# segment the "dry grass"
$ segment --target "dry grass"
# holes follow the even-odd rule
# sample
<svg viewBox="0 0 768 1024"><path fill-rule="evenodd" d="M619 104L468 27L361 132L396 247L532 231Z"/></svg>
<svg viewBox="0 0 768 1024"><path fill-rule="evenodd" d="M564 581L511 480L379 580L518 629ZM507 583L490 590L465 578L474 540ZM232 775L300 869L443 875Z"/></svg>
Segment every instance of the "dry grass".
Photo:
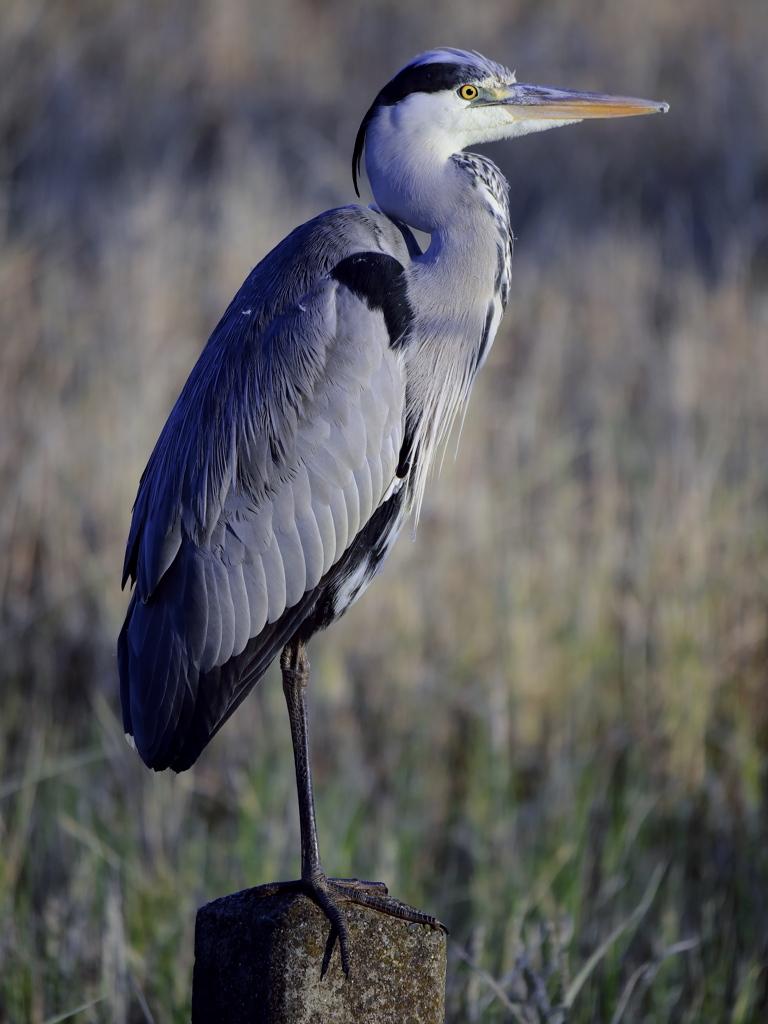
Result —
<svg viewBox="0 0 768 1024"><path fill-rule="evenodd" d="M664 97L674 105L668 119L569 129L493 152L509 173L518 243L510 313L473 398L458 452L431 487L415 545L403 537L377 583L341 625L313 643L316 786L324 857L330 872L386 878L398 895L438 913L453 928L450 1021L762 1021L768 1009L768 604L765 452L768 448L768 209L767 24L759 0L732 9L699 0L675 4L587 3L444 5L439 18L416 5L185 3L6 3L0 42L0 462L0 1021L167 1021L188 1019L194 909L208 898L297 871L298 841L288 732L279 685L269 676L192 771L176 778L147 774L123 741L117 710L113 645L127 599L118 589L123 546L138 478L166 414L209 330L251 265L297 222L350 197L350 142L373 89L416 51L441 42L475 48L518 64L520 78Z"/></svg>

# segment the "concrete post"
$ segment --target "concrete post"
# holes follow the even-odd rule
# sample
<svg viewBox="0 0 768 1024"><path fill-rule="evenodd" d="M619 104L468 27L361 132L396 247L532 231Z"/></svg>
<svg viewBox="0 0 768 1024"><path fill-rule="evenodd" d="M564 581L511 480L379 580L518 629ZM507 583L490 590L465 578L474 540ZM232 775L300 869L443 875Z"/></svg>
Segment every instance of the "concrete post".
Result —
<svg viewBox="0 0 768 1024"><path fill-rule="evenodd" d="M256 890L246 890L215 901L201 908L197 915L191 1024L443 1024L447 943L441 930L402 921L361 906L345 903L343 910L348 929L352 966L347 980L341 969L338 941L330 950L330 925L324 914L303 894L287 892L261 897Z"/></svg>

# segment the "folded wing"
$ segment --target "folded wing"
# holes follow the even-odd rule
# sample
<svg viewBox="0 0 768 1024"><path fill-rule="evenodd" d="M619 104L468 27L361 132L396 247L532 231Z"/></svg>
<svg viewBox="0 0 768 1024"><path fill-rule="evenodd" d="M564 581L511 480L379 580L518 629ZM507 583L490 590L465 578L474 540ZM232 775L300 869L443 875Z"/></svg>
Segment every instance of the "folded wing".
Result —
<svg viewBox="0 0 768 1024"><path fill-rule="evenodd" d="M240 291L205 350L171 416L140 484L125 567L136 585L118 647L124 722L146 764L157 769L188 767L292 635L324 626L351 604L387 550L405 512L397 477L405 420L405 375L392 332L403 329L403 268L393 256L376 251L330 263L337 253L328 253L328 271L293 300L271 309L254 284L269 293L270 265ZM372 271L401 285L380 295L364 284ZM295 292L308 282L296 271ZM401 304L392 312L391 295Z"/></svg>

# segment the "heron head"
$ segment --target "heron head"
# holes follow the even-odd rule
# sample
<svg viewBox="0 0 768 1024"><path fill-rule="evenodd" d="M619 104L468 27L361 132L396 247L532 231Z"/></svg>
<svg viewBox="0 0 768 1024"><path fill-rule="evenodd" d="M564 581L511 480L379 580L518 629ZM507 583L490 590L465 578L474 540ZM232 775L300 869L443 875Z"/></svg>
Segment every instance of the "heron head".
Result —
<svg viewBox="0 0 768 1024"><path fill-rule="evenodd" d="M353 156L353 179L358 192L358 177L366 140L374 137L380 151L387 142L389 168L406 149L416 149L445 158L471 145L515 137L592 118L608 118L667 111L669 104L625 97L517 83L514 72L478 54L450 48L439 48L420 55L407 65L381 90L363 119L356 139ZM376 166L383 157L378 152L372 156L369 143L366 164L372 183L376 175Z"/></svg>

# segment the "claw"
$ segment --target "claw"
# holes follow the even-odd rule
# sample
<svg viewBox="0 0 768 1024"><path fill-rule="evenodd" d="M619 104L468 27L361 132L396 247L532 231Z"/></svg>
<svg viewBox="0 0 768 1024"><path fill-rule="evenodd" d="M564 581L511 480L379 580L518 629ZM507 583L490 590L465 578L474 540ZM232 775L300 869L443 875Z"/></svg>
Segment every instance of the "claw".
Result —
<svg viewBox="0 0 768 1024"><path fill-rule="evenodd" d="M335 942L338 936L342 969L348 978L351 964L347 926L338 903L352 903L368 907L382 913L405 921L427 925L441 930L447 935L449 930L436 918L420 911L388 894L387 886L383 883L349 879L328 878L323 874L316 874L312 879L265 884L250 891L258 898L289 892L301 892L312 900L325 914L331 925L331 931L324 955L321 976L326 974Z"/></svg>
<svg viewBox="0 0 768 1024"><path fill-rule="evenodd" d="M403 920L439 928L447 934L447 929L434 917L424 913L389 895L385 883L362 881L358 879L330 879L323 875L305 883L303 891L322 908L338 936L343 971L348 978L350 967L349 944L346 924L337 902L355 903Z"/></svg>

